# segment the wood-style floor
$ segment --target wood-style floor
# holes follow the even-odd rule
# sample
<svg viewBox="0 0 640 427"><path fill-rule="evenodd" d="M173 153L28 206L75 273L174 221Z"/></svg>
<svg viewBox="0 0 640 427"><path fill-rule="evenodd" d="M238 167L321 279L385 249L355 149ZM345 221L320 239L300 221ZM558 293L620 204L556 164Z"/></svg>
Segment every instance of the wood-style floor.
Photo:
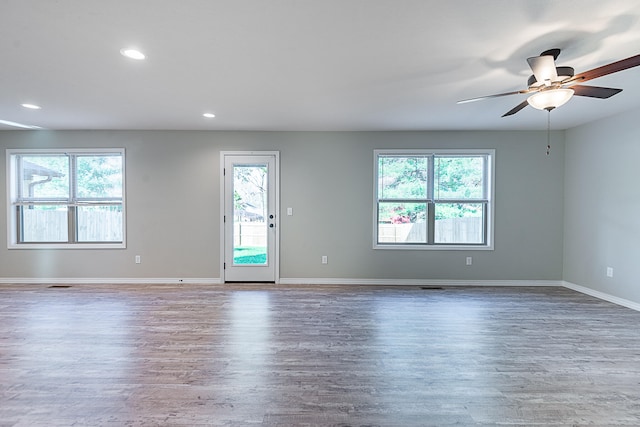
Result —
<svg viewBox="0 0 640 427"><path fill-rule="evenodd" d="M0 426L196 426L307 425L370 426L621 425L640 426L640 313L561 288L464 288L422 289L418 287L281 287L273 285L202 286L76 285L66 288L30 285L0 285Z"/></svg>

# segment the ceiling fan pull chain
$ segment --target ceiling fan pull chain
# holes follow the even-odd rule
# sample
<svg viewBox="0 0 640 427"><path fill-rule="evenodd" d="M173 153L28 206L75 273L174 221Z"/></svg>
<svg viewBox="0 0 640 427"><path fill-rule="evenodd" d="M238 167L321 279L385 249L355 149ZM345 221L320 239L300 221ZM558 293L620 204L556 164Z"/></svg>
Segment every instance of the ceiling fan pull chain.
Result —
<svg viewBox="0 0 640 427"><path fill-rule="evenodd" d="M550 118L551 110L546 110L548 111L547 124L547 146L546 155L549 156L550 154L551 147L550 142Z"/></svg>

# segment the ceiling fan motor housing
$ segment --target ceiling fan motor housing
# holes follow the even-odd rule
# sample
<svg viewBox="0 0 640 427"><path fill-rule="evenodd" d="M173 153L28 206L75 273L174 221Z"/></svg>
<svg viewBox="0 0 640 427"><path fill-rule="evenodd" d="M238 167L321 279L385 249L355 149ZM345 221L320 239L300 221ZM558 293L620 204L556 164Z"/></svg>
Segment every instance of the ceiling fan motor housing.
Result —
<svg viewBox="0 0 640 427"><path fill-rule="evenodd" d="M561 67L556 67L556 72L558 76L558 82L562 82L565 80L574 76L575 71L573 67L563 66L559 66ZM528 88L540 86L536 80L535 75L531 75L528 79L527 84Z"/></svg>

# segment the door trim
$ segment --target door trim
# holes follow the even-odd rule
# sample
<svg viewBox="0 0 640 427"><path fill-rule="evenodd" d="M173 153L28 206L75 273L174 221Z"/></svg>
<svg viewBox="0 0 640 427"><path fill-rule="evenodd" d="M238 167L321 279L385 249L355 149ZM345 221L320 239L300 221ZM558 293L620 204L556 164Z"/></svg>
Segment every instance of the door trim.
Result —
<svg viewBox="0 0 640 427"><path fill-rule="evenodd" d="M225 179L224 175L225 161L225 156L273 156L275 160L275 169L274 174L275 178L275 182L269 184L274 186L275 202L275 244L274 263L275 285L280 282L279 264L280 252L280 235L279 231L280 227L280 168L279 151L220 151L220 166L219 170L220 186L220 265L220 280L223 285L226 281L225 276L225 251L226 231L224 219L225 213Z"/></svg>

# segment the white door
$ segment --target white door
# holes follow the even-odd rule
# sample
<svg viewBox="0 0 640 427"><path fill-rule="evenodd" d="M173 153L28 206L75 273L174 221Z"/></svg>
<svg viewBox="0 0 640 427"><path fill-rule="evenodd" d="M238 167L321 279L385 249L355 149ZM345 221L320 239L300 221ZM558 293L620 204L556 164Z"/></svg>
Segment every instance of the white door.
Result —
<svg viewBox="0 0 640 427"><path fill-rule="evenodd" d="M278 152L270 152L224 153L220 154L223 159L223 239L222 282L276 282L278 273L278 199Z"/></svg>

